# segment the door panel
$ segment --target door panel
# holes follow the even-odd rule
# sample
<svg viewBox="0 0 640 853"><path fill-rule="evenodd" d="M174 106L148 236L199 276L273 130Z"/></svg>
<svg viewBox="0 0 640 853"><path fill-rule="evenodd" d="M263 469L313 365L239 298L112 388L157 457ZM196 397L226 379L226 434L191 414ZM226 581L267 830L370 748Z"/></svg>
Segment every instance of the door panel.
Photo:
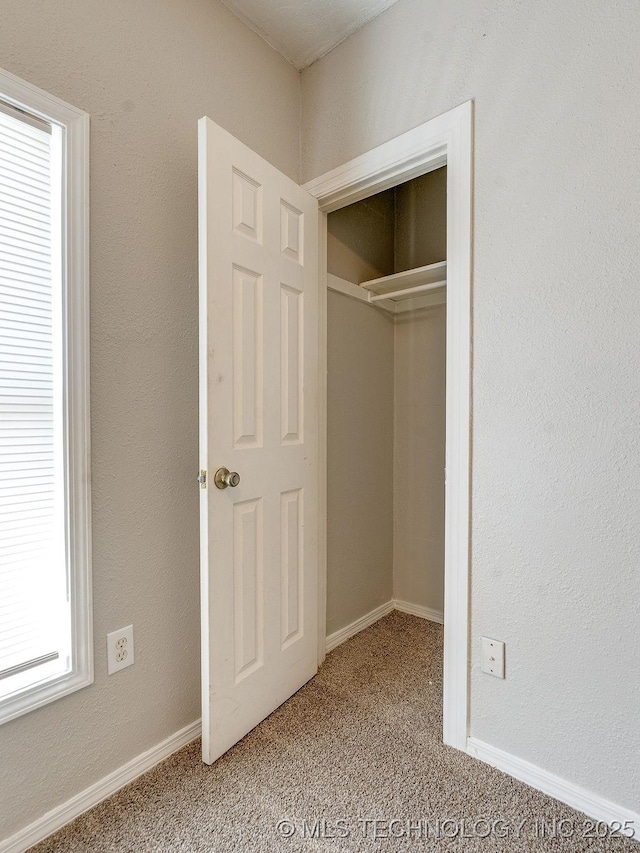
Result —
<svg viewBox="0 0 640 853"><path fill-rule="evenodd" d="M318 209L312 196L207 118L199 123L200 336L200 465L207 473L207 487L201 490L202 656L203 664L203 759L210 764L311 678L317 669L318 495ZM214 486L214 471L223 466L241 475L239 485L220 490Z"/></svg>

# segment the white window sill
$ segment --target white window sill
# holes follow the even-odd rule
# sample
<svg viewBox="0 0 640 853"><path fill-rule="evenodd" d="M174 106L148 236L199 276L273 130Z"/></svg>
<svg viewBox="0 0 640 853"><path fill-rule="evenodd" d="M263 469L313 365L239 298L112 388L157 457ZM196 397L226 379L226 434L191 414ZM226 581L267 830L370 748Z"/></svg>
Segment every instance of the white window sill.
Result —
<svg viewBox="0 0 640 853"><path fill-rule="evenodd" d="M23 690L15 695L0 701L0 724L8 722L34 710L92 684L94 680L92 671L69 673L55 677L45 682Z"/></svg>

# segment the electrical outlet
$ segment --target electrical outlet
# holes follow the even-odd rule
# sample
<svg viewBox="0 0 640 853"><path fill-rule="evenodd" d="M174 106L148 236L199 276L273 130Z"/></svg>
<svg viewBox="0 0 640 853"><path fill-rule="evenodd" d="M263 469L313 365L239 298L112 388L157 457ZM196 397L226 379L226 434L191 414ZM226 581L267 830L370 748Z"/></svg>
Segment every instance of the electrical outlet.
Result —
<svg viewBox="0 0 640 853"><path fill-rule="evenodd" d="M133 664L134 662L134 648L133 625L130 625L117 631L107 634L107 652L108 674L110 675Z"/></svg>
<svg viewBox="0 0 640 853"><path fill-rule="evenodd" d="M501 679L505 679L505 643L485 637L482 637L482 671Z"/></svg>

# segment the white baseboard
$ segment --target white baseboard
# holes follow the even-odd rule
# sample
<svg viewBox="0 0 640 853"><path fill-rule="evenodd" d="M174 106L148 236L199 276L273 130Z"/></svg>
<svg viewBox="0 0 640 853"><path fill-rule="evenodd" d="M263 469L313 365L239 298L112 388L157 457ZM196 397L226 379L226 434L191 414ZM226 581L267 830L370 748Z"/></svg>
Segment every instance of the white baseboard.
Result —
<svg viewBox="0 0 640 853"><path fill-rule="evenodd" d="M369 627L395 609L402 612L442 624L444 623L443 612L434 610L397 599L392 599L361 617L343 628L327 636L326 641L326 652L328 653L352 637Z"/></svg>
<svg viewBox="0 0 640 853"><path fill-rule="evenodd" d="M443 612L433 609L414 604L394 598L393 603L394 609L412 615L444 625L444 617Z"/></svg>
<svg viewBox="0 0 640 853"><path fill-rule="evenodd" d="M349 639L370 626L389 613L394 609L394 605L393 601L388 601L341 629L327 636L326 643L326 652L328 653Z"/></svg>
<svg viewBox="0 0 640 853"><path fill-rule="evenodd" d="M201 721L198 720L175 733L165 740L141 754L64 803L51 810L35 821L4 840L0 840L0 853L21 853L60 829L65 825L114 793L196 738L201 735Z"/></svg>
<svg viewBox="0 0 640 853"><path fill-rule="evenodd" d="M470 736L467 741L467 750L468 754L500 770L598 821L609 824L629 822L628 826L633 826L635 840L640 841L640 814L619 806L606 799L561 778L531 763Z"/></svg>
<svg viewBox="0 0 640 853"><path fill-rule="evenodd" d="M80 793L6 839L0 841L0 853L21 853L41 841L114 793L196 738L201 735L201 721L197 720L135 758ZM467 741L467 753L560 801L596 820L610 824L617 822L633 826L635 840L640 840L640 814L619 806L524 760L470 736ZM395 609L435 621L441 621L437 612L392 599L351 624L327 637L327 652L371 625Z"/></svg>

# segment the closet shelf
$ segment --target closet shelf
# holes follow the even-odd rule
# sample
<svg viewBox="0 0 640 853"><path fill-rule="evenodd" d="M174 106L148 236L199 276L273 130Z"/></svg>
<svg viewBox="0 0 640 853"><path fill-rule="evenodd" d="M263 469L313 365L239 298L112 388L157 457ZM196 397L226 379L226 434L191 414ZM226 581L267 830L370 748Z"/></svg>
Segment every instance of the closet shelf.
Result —
<svg viewBox="0 0 640 853"><path fill-rule="evenodd" d="M446 261L436 263L361 283L360 287L368 291L368 302L373 303L385 300L399 302L429 291L441 290L446 287Z"/></svg>

